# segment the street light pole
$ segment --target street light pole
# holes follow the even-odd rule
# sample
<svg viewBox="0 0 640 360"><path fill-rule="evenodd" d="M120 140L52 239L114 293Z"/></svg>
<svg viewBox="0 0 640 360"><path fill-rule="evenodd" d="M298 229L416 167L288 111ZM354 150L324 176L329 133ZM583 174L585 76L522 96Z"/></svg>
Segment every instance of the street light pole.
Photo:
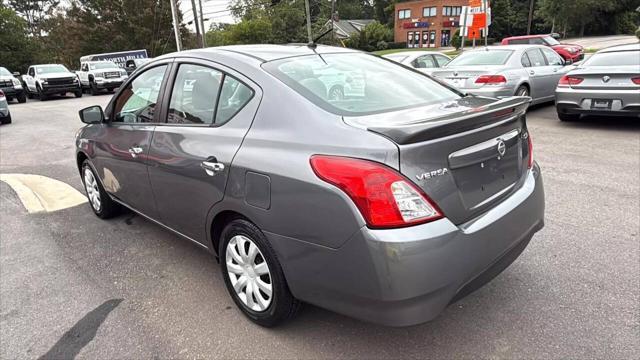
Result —
<svg viewBox="0 0 640 360"><path fill-rule="evenodd" d="M173 23L174 30L176 42L176 49L177 51L181 51L182 46L181 41L179 26L177 18L177 7L175 1L177 0L170 0L170 1Z"/></svg>
<svg viewBox="0 0 640 360"><path fill-rule="evenodd" d="M533 14L534 6L534 0L530 0L530 4L528 18L527 35L530 35L531 31Z"/></svg>
<svg viewBox="0 0 640 360"><path fill-rule="evenodd" d="M308 39L308 43L311 44L313 42L311 26L310 9L309 0L305 0L306 15L307 21L307 27Z"/></svg>
<svg viewBox="0 0 640 360"><path fill-rule="evenodd" d="M204 17L202 4L202 0L198 0L199 4L200 12L200 18L202 33L202 47L205 48L207 47L206 36L206 32L207 32L205 28Z"/></svg>

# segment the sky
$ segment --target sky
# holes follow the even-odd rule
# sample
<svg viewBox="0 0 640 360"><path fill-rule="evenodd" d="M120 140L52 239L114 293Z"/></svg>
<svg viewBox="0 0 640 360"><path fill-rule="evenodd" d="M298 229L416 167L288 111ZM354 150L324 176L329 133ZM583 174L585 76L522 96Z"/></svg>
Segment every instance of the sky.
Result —
<svg viewBox="0 0 640 360"><path fill-rule="evenodd" d="M235 23L235 21L228 10L227 10L231 0L200 0L202 3L203 10L206 20L208 17L209 21L205 20L205 28L209 28L210 25L215 22L226 23ZM183 22L187 23L193 20L192 4L191 0L176 0L177 3L183 14ZM193 23L185 25L192 31L195 32L195 27ZM195 0L197 6L199 11L199 0Z"/></svg>

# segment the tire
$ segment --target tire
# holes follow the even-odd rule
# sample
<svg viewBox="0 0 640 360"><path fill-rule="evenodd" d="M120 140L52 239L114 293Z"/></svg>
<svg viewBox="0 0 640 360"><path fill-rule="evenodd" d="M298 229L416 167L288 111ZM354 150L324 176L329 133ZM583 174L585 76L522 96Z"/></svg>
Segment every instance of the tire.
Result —
<svg viewBox="0 0 640 360"><path fill-rule="evenodd" d="M294 317L301 306L301 302L293 297L289 289L277 256L264 235L257 226L246 220L238 218L230 222L224 229L221 236L220 259L221 268L226 286L233 300L246 317L258 325L266 327L274 327ZM241 284L238 292L234 289L234 285ZM249 260L251 252L254 260ZM258 291L251 291L257 286ZM240 294L244 294L244 301Z"/></svg>
<svg viewBox="0 0 640 360"><path fill-rule="evenodd" d="M530 96L529 89L528 87L524 85L520 85L517 89L514 95L517 96Z"/></svg>
<svg viewBox="0 0 640 360"><path fill-rule="evenodd" d="M7 117L3 118L0 122L2 124L10 124L12 123L12 119L10 113Z"/></svg>
<svg viewBox="0 0 640 360"><path fill-rule="evenodd" d="M22 92L21 94L16 97L19 103L25 103L27 101L27 97L25 93L26 92Z"/></svg>
<svg viewBox="0 0 640 360"><path fill-rule="evenodd" d="M27 91L27 96L29 99L33 99L34 97L33 93L31 93L28 89Z"/></svg>
<svg viewBox="0 0 640 360"><path fill-rule="evenodd" d="M93 96L99 95L99 91L95 83L91 82L90 83L89 87L90 93Z"/></svg>
<svg viewBox="0 0 640 360"><path fill-rule="evenodd" d="M75 97L77 98L81 98L83 95L82 89L79 89L74 92Z"/></svg>
<svg viewBox="0 0 640 360"><path fill-rule="evenodd" d="M329 90L328 97L329 100L343 100L344 98L344 92L342 88L338 86L334 86L336 87L333 87Z"/></svg>
<svg viewBox="0 0 640 360"><path fill-rule="evenodd" d="M43 93L42 88L41 90L40 86L37 86L38 98L39 96L40 101L44 101L48 99L48 97L47 95Z"/></svg>
<svg viewBox="0 0 640 360"><path fill-rule="evenodd" d="M564 121L567 122L572 121L576 121L580 119L580 114L570 114L562 113L558 112L557 114L560 121Z"/></svg>
<svg viewBox="0 0 640 360"><path fill-rule="evenodd" d="M93 167L88 160L85 160L82 165L81 177L89 201L89 205L94 213L99 217L103 219L111 218L119 214L121 210L121 206L110 198L104 189Z"/></svg>

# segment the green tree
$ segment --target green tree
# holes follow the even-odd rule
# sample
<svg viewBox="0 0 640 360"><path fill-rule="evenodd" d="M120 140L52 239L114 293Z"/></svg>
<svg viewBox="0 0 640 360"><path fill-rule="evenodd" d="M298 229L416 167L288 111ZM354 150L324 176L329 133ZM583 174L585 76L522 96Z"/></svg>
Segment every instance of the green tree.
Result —
<svg viewBox="0 0 640 360"><path fill-rule="evenodd" d="M352 34L350 38L346 42L347 46L366 51L370 51L381 50L387 48L388 43L393 41L393 31L386 26L374 21L364 27L361 32Z"/></svg>
<svg viewBox="0 0 640 360"><path fill-rule="evenodd" d="M36 52L34 44L29 37L29 31L27 21L16 13L13 9L7 7L0 2L0 29L4 29L0 33L0 64L12 71L25 72L27 67L34 59Z"/></svg>

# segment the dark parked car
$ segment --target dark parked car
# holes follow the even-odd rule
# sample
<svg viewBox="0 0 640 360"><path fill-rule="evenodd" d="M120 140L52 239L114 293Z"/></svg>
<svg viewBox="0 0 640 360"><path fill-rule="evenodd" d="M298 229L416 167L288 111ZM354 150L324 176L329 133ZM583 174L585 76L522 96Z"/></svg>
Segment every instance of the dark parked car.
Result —
<svg viewBox="0 0 640 360"><path fill-rule="evenodd" d="M3 91L1 89L0 92L0 124L8 124L12 122L12 120L11 116L6 97Z"/></svg>
<svg viewBox="0 0 640 360"><path fill-rule="evenodd" d="M7 101L11 101L15 98L20 104L26 102L26 93L23 87L21 81L17 77L20 73L15 73L13 74L3 67L0 67L0 89L5 95Z"/></svg>
<svg viewBox="0 0 640 360"><path fill-rule="evenodd" d="M544 195L541 171L533 160L531 139L526 124L527 97L495 98L466 96L414 70L370 54L349 49L319 46L247 45L185 51L156 58L127 80L104 110L98 105L81 110L80 117L87 125L76 135L77 163L93 212L102 219L114 216L123 205L201 246L218 257L227 289L242 312L259 325L272 326L293 316L302 301L362 319L386 325L405 326L432 320L448 305L490 280L513 262L543 225ZM343 98L329 97L329 85L340 72L360 76L365 90Z"/></svg>
<svg viewBox="0 0 640 360"><path fill-rule="evenodd" d="M560 55L569 63L580 61L584 59L584 50L582 46L574 44L562 44L551 35L553 34L546 34L544 35L529 35L509 37L502 40L502 45L530 44L531 45L544 45L550 47Z"/></svg>

